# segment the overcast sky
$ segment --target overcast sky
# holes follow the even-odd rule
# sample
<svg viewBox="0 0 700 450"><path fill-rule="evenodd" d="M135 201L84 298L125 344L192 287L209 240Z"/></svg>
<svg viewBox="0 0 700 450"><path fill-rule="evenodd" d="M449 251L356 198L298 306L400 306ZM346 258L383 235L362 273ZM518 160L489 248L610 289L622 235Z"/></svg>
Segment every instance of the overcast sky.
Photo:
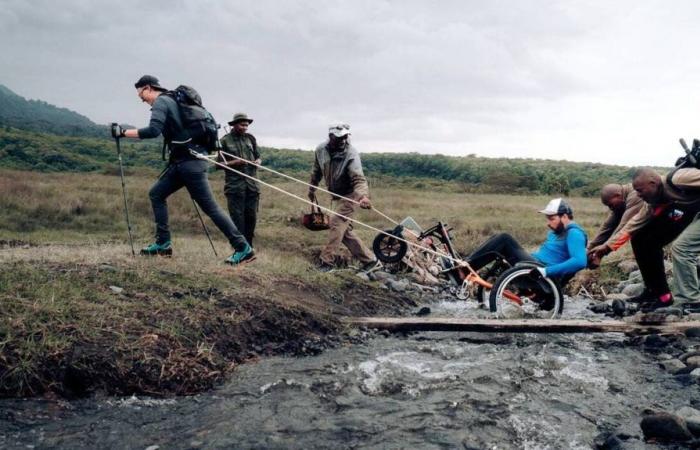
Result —
<svg viewBox="0 0 700 450"><path fill-rule="evenodd" d="M236 111L245 111L256 120L250 129L262 145L310 149L326 136L328 122L341 121L351 124L354 144L363 152L393 151L468 155L547 158L632 165L671 165L679 154L678 137L700 137L700 2L694 0L538 1L361 1L123 1L115 2L66 0L58 1L0 0L0 82L19 94L73 109L100 123L118 121L143 126L149 118L148 106L139 102L132 84L144 73L156 75L167 88L186 83L199 90L208 109L223 123Z"/></svg>

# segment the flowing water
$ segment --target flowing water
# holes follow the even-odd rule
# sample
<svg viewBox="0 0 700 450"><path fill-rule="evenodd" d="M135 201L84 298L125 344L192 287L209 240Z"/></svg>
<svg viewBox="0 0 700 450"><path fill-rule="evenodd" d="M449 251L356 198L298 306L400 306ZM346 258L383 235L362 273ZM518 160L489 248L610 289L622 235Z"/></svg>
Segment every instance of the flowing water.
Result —
<svg viewBox="0 0 700 450"><path fill-rule="evenodd" d="M202 448L380 448L384 449L501 448L590 448L594 437L603 429L622 428L639 435L640 412L647 408L672 409L700 402L697 387L685 387L658 367L656 358L626 344L624 336L612 334L541 335L535 334L429 333L370 338L365 344L336 348L314 357L292 358L274 357L239 368L230 382L211 392L191 397L169 399L127 398L89 399L71 402L36 400L7 400L0 402L0 448L63 448L70 449L115 448L167 449ZM434 316L474 315L474 309L462 302L431 305ZM573 308L569 314L583 315L583 308Z"/></svg>

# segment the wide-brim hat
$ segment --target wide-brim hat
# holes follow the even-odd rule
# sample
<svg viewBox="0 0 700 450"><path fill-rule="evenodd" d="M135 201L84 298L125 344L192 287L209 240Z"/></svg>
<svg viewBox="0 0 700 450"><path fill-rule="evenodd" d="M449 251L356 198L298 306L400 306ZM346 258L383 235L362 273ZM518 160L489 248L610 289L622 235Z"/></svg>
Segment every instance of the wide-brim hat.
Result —
<svg viewBox="0 0 700 450"><path fill-rule="evenodd" d="M139 89L140 88L145 86L149 86L157 90L163 91L167 91L167 89L163 87L159 84L159 80L154 76L150 75L143 75L135 84L135 88Z"/></svg>
<svg viewBox="0 0 700 450"><path fill-rule="evenodd" d="M249 123L249 124L253 122L253 119L248 117L247 114L243 113L235 113L232 120L228 122L229 125L233 125L237 123L237 122L241 122L244 121Z"/></svg>
<svg viewBox="0 0 700 450"><path fill-rule="evenodd" d="M333 135L339 138L346 136L350 134L350 125L343 123L333 124L329 125L329 135Z"/></svg>
<svg viewBox="0 0 700 450"><path fill-rule="evenodd" d="M574 212L571 207L566 201L561 198L557 198L552 200L546 205L545 209L538 212L549 216L565 214L570 215Z"/></svg>

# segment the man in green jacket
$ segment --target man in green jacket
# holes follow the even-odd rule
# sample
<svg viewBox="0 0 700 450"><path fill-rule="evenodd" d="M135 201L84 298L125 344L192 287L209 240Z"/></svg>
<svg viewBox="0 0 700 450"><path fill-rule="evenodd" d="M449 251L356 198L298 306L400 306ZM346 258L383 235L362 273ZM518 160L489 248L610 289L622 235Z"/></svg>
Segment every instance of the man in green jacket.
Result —
<svg viewBox="0 0 700 450"><path fill-rule="evenodd" d="M324 179L328 190L334 194L333 199L334 211L346 217L350 217L355 211L357 204L364 209L371 209L368 184L363 172L359 152L349 143L350 127L346 124L336 124L329 126L329 138L318 146L315 151L314 165L311 174L310 185L317 186ZM320 257L321 261L320 270L329 271L335 267L335 257L341 243L345 245L354 257L360 261L362 271L369 271L379 264L372 253L353 231L352 223L348 220L333 214L330 219L330 226L328 243L321 253ZM309 188L308 196L312 201L316 200L316 188ZM338 196L349 198L357 203L342 198Z"/></svg>
<svg viewBox="0 0 700 450"><path fill-rule="evenodd" d="M225 174L225 185L224 190L227 200L228 210L231 218L248 242L252 247L256 223L260 192L259 184L254 180L227 170ZM220 140L223 152L247 160L243 161L226 155L221 158L228 166L253 178L257 178L257 167L245 161L249 161L259 165L261 162L260 155L255 137L247 131L249 126L253 121L244 113L236 113L233 118L228 124L232 127L231 131Z"/></svg>

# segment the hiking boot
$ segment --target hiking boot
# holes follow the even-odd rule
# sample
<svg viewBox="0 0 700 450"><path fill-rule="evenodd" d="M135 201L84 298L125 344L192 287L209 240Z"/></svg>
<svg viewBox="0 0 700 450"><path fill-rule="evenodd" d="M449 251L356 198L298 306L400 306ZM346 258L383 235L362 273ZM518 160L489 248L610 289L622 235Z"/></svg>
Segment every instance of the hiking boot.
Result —
<svg viewBox="0 0 700 450"><path fill-rule="evenodd" d="M668 293L657 298L651 303L646 303L641 306L641 311L646 313L647 312L651 312L661 308L665 308L670 306L674 303L672 295Z"/></svg>
<svg viewBox="0 0 700 450"><path fill-rule="evenodd" d="M156 242L140 250L140 255L149 256L172 256L172 245L171 241L167 241L164 243L160 244Z"/></svg>
<svg viewBox="0 0 700 450"><path fill-rule="evenodd" d="M645 304L649 303L653 303L657 301L658 297L645 288L639 295L624 300L629 303Z"/></svg>
<svg viewBox="0 0 700 450"><path fill-rule="evenodd" d="M382 265L380 261L376 259L375 260L368 262L360 266L359 272L368 273L378 269L382 267Z"/></svg>
<svg viewBox="0 0 700 450"><path fill-rule="evenodd" d="M235 251L230 257L225 260L225 263L235 266L239 265L245 262L249 262L255 259L255 253L252 247L247 243L245 247L242 251Z"/></svg>

